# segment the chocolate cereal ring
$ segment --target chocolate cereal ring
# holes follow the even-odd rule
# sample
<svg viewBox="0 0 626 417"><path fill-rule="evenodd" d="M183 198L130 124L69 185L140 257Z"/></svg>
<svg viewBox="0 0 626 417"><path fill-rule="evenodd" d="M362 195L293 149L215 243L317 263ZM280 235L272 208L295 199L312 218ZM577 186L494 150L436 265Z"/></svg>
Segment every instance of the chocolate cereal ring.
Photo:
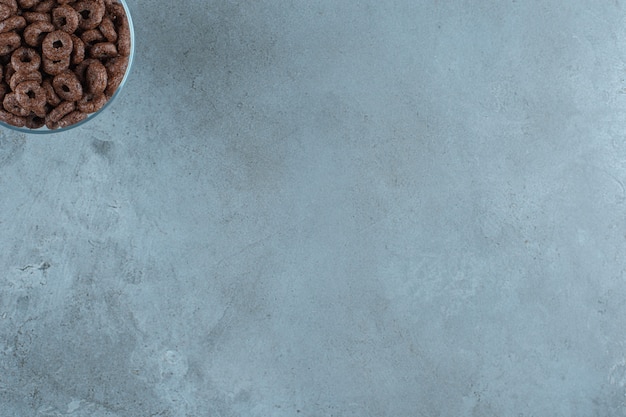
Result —
<svg viewBox="0 0 626 417"><path fill-rule="evenodd" d="M22 82L31 80L36 81L41 84L42 80L42 76L40 71L31 71L27 72L15 72L9 77L7 77L9 86L13 92L18 84L22 83Z"/></svg>
<svg viewBox="0 0 626 417"><path fill-rule="evenodd" d="M21 45L21 39L19 35L14 32L6 32L4 33L0 33L0 56L8 55L16 49Z"/></svg>
<svg viewBox="0 0 626 417"><path fill-rule="evenodd" d="M130 28L124 7L120 3L114 2L107 4L107 11L117 29L118 38L117 45L118 51L121 56L129 56L131 48L131 37Z"/></svg>
<svg viewBox="0 0 626 417"><path fill-rule="evenodd" d="M106 10L103 2L94 0L83 0L76 3L74 6L79 15L79 27L83 30L93 29L99 26Z"/></svg>
<svg viewBox="0 0 626 417"><path fill-rule="evenodd" d="M41 63L41 58L37 51L32 48L20 47L13 52L11 56L11 64L17 72L22 72L37 71Z"/></svg>
<svg viewBox="0 0 626 417"><path fill-rule="evenodd" d="M0 121L1 121L7 124L17 127L21 127L25 126L26 118L24 117L17 116L7 111L3 110L0 109Z"/></svg>
<svg viewBox="0 0 626 417"><path fill-rule="evenodd" d="M17 85L15 89L16 100L21 107L27 110L35 112L39 115L43 114L45 116L46 95L45 91L37 81L31 81L25 81Z"/></svg>
<svg viewBox="0 0 626 417"><path fill-rule="evenodd" d="M45 57L42 58L42 65L44 72L50 75L57 75L64 71L68 69L70 64L70 57L68 56L60 59L56 60L49 59Z"/></svg>
<svg viewBox="0 0 626 417"><path fill-rule="evenodd" d="M77 108L81 111L85 113L93 113L101 109L105 105L107 101L107 97L103 94L96 95L89 93L83 96L77 103Z"/></svg>
<svg viewBox="0 0 626 417"><path fill-rule="evenodd" d="M17 116L24 117L29 115L31 111L22 107L17 100L17 96L15 92L11 92L6 94L3 100L3 106L5 110Z"/></svg>
<svg viewBox="0 0 626 417"><path fill-rule="evenodd" d="M46 100L48 104L54 107L58 106L62 101L60 97L55 92L51 82L50 79L45 79L42 83L42 87L46 93Z"/></svg>
<svg viewBox="0 0 626 417"><path fill-rule="evenodd" d="M93 95L98 95L103 94L107 86L108 80L107 70L104 65L99 61L95 60L89 64L85 72L84 83L87 87L87 91Z"/></svg>
<svg viewBox="0 0 626 417"><path fill-rule="evenodd" d="M10 15L14 15L17 14L18 10L17 0L0 0L0 4L4 5L8 7L10 11Z"/></svg>
<svg viewBox="0 0 626 417"><path fill-rule="evenodd" d="M13 15L12 14L11 10L8 5L2 4L0 4L0 20L4 20L8 18Z"/></svg>
<svg viewBox="0 0 626 417"><path fill-rule="evenodd" d="M16 72L11 76L8 83L12 91L15 91L18 84L27 81L35 81L38 83L42 83L42 76L40 71L34 70L33 71L23 72L25 71Z"/></svg>
<svg viewBox="0 0 626 417"><path fill-rule="evenodd" d="M52 22L50 14L41 12L37 12L29 11L28 12L24 12L22 13L22 17L24 17L27 23L42 22Z"/></svg>
<svg viewBox="0 0 626 417"><path fill-rule="evenodd" d="M100 42L102 43L97 43L93 45L89 51L89 55L93 58L99 59L112 58L117 56L118 54L117 48L115 44L110 42Z"/></svg>
<svg viewBox="0 0 626 417"><path fill-rule="evenodd" d="M111 2L106 4L106 10L108 14L111 18L115 25L118 27L125 21L127 21L124 7L118 2Z"/></svg>
<svg viewBox="0 0 626 417"><path fill-rule="evenodd" d="M91 29L85 31L81 34L80 39L84 42L85 46L91 46L96 43L102 42L106 39L102 33L97 29Z"/></svg>
<svg viewBox="0 0 626 417"><path fill-rule="evenodd" d="M33 114L39 117L44 118L51 108L51 106L46 103L41 107L32 109L30 114Z"/></svg>
<svg viewBox="0 0 626 417"><path fill-rule="evenodd" d="M44 126L45 124L45 118L37 115L33 113L25 118L25 126L31 129L38 129Z"/></svg>
<svg viewBox="0 0 626 417"><path fill-rule="evenodd" d="M29 9L33 7L38 4L40 0L17 0L18 5L23 9Z"/></svg>
<svg viewBox="0 0 626 417"><path fill-rule="evenodd" d="M42 21L37 21L27 26L24 30L23 35L25 43L32 47L36 47L41 45L45 36L49 33L55 30L53 23Z"/></svg>
<svg viewBox="0 0 626 417"><path fill-rule="evenodd" d="M73 125L81 121L87 119L88 115L78 110L75 110L67 115L57 122L57 128L63 128L68 126Z"/></svg>
<svg viewBox="0 0 626 417"><path fill-rule="evenodd" d="M129 56L131 49L131 37L130 28L127 22L119 26L118 33L117 48L121 56Z"/></svg>
<svg viewBox="0 0 626 417"><path fill-rule="evenodd" d="M113 43L117 41L118 35L114 24L110 17L105 15L102 20L100 25L99 25L98 29L106 39L108 41Z"/></svg>
<svg viewBox="0 0 626 417"><path fill-rule="evenodd" d="M23 29L26 25L26 20L21 16L12 16L0 22L0 33L12 31L19 30Z"/></svg>
<svg viewBox="0 0 626 417"><path fill-rule="evenodd" d="M96 61L96 60L92 58L88 58L88 59L83 60L80 64L76 65L73 70L80 82L83 83L85 79L85 74L86 70L91 63Z"/></svg>
<svg viewBox="0 0 626 417"><path fill-rule="evenodd" d="M9 81L15 72L15 71L10 62L10 58L9 57L9 62L5 65L4 70L4 79L7 84L9 84ZM6 56L2 58L7 58Z"/></svg>
<svg viewBox="0 0 626 417"><path fill-rule="evenodd" d="M117 57L109 60L105 65L107 70L108 82L105 93L109 98L113 95L121 83L124 77L128 63L128 57Z"/></svg>
<svg viewBox="0 0 626 417"><path fill-rule="evenodd" d="M83 95L83 88L76 74L69 70L67 70L55 76L52 82L53 89L61 99L68 101L78 101Z"/></svg>
<svg viewBox="0 0 626 417"><path fill-rule="evenodd" d="M71 6L67 5L62 5L57 7L52 10L52 22L56 28L65 32L72 34L77 30L79 23L79 15Z"/></svg>
<svg viewBox="0 0 626 417"><path fill-rule="evenodd" d="M4 100L5 95L9 92L10 92L10 88L6 83L2 82L1 84L0 82L0 102Z"/></svg>
<svg viewBox="0 0 626 417"><path fill-rule="evenodd" d="M33 11L38 12L42 12L46 13L50 12L55 5L55 0L41 0L37 5L32 8Z"/></svg>
<svg viewBox="0 0 626 417"><path fill-rule="evenodd" d="M45 58L53 60L59 60L65 57L69 57L72 51L73 46L72 44L72 40L69 34L60 30L56 30L47 34L43 40L42 45L42 52Z"/></svg>
<svg viewBox="0 0 626 417"><path fill-rule="evenodd" d="M56 123L60 120L65 116L75 110L75 106L74 102L68 102L66 101L61 103L49 112L46 116L46 126L49 123L47 122Z"/></svg>
<svg viewBox="0 0 626 417"><path fill-rule="evenodd" d="M71 64L76 65L80 64L85 58L85 45L83 41L76 35L72 34L71 36L73 44L73 49L71 55Z"/></svg>

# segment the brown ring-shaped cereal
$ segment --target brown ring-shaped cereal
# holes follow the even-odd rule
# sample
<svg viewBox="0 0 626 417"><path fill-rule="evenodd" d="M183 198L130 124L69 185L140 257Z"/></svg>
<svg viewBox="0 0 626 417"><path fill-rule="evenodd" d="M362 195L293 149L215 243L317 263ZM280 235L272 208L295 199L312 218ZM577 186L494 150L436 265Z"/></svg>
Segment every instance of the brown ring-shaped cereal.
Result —
<svg viewBox="0 0 626 417"><path fill-rule="evenodd" d="M44 57L53 60L58 60L65 57L69 57L72 51L73 47L71 36L67 33L60 30L55 30L44 37L42 44L42 52Z"/></svg>
<svg viewBox="0 0 626 417"><path fill-rule="evenodd" d="M92 58L87 58L73 68L73 71L76 75L81 83L85 83L85 76L86 70L91 63L96 61L98 61Z"/></svg>
<svg viewBox="0 0 626 417"><path fill-rule="evenodd" d="M1 84L0 82L0 102L2 102L6 94L10 92L10 88L7 83L2 82Z"/></svg>
<svg viewBox="0 0 626 417"><path fill-rule="evenodd" d="M5 65L4 72L4 80L8 85L11 78L15 73L15 71L10 62L10 59L9 62Z"/></svg>
<svg viewBox="0 0 626 417"><path fill-rule="evenodd" d="M74 6L74 8L78 13L80 17L79 25L80 29L85 30L93 29L99 26L106 10L104 3L100 1L90 0L84 0L77 2Z"/></svg>
<svg viewBox="0 0 626 417"><path fill-rule="evenodd" d="M52 82L53 89L61 99L68 101L77 101L81 99L83 95L83 87L76 74L69 70L67 70L55 76Z"/></svg>
<svg viewBox="0 0 626 417"><path fill-rule="evenodd" d="M53 23L43 21L39 21L30 24L24 29L23 36L25 43L33 47L37 47L41 45L45 36L49 33L55 30Z"/></svg>
<svg viewBox="0 0 626 417"><path fill-rule="evenodd" d="M37 5L32 8L33 11L38 12L42 12L46 13L50 12L55 5L55 0L42 0L44 1L40 1Z"/></svg>
<svg viewBox="0 0 626 417"><path fill-rule="evenodd" d="M17 85L15 89L16 98L20 106L25 109L31 111L36 112L40 109L44 109L46 102L46 94L40 83L32 80L28 81L25 81Z"/></svg>
<svg viewBox="0 0 626 417"><path fill-rule="evenodd" d="M23 29L26 25L26 20L21 16L12 16L0 22L0 33L19 30Z"/></svg>
<svg viewBox="0 0 626 417"><path fill-rule="evenodd" d="M11 56L11 63L14 69L18 72L25 72L36 71L39 69L41 62L41 58L35 49L23 47L20 47L13 52Z"/></svg>
<svg viewBox="0 0 626 417"><path fill-rule="evenodd" d="M11 89L11 90L15 91L17 85L23 82L28 81L35 81L38 83L42 83L42 75L40 71L35 70L27 72L21 71L15 72L10 78L8 83Z"/></svg>
<svg viewBox="0 0 626 417"><path fill-rule="evenodd" d="M17 33L13 32L6 32L4 33L0 33L0 56L8 55L16 49L21 45L21 37Z"/></svg>
<svg viewBox="0 0 626 417"><path fill-rule="evenodd" d="M32 109L31 112L32 113L39 117L44 118L49 111L51 110L51 106L47 103L43 103L45 104L41 107Z"/></svg>
<svg viewBox="0 0 626 417"><path fill-rule="evenodd" d="M57 7L52 10L52 22L56 28L65 32L72 34L77 30L79 22L79 15L71 6L67 5L62 5Z"/></svg>
<svg viewBox="0 0 626 417"><path fill-rule="evenodd" d="M77 0L57 0L57 2L59 5L63 5L71 3L73 3Z"/></svg>
<svg viewBox="0 0 626 417"><path fill-rule="evenodd" d="M121 3L116 2L112 2L106 5L106 9L108 14L116 26L119 27L121 23L127 20L125 10Z"/></svg>
<svg viewBox="0 0 626 417"><path fill-rule="evenodd" d="M105 15L102 20L98 28L107 41L112 42L116 42L118 38L118 35L114 24L110 17Z"/></svg>
<svg viewBox="0 0 626 417"><path fill-rule="evenodd" d="M85 113L94 113L101 109L106 103L108 101L106 96L103 94L96 95L89 93L83 96L77 103L77 108L81 111Z"/></svg>
<svg viewBox="0 0 626 417"><path fill-rule="evenodd" d="M15 92L11 92L6 94L3 100L3 106L5 110L17 116L24 117L28 116L30 114L30 110L24 108L18 103L17 96Z"/></svg>
<svg viewBox="0 0 626 417"><path fill-rule="evenodd" d="M20 8L23 9L29 9L33 7L38 4L40 0L17 0L17 2Z"/></svg>
<svg viewBox="0 0 626 417"><path fill-rule="evenodd" d="M39 117L44 118L49 111L50 111L52 107L46 102L44 101L43 105L40 107L38 107L31 109L31 115L33 114Z"/></svg>
<svg viewBox="0 0 626 417"><path fill-rule="evenodd" d="M85 31L81 34L80 38L84 43L86 47L89 47L96 43L98 43L106 40L106 39L99 29L91 29Z"/></svg>
<svg viewBox="0 0 626 417"><path fill-rule="evenodd" d="M33 113L25 118L25 127L29 128L30 129L38 129L44 126L45 124L45 118L37 115Z"/></svg>
<svg viewBox="0 0 626 417"><path fill-rule="evenodd" d="M13 15L17 14L18 10L17 0L0 0L0 4L5 5L10 9L11 13L11 15Z"/></svg>
<svg viewBox="0 0 626 417"><path fill-rule="evenodd" d="M60 97L55 92L50 79L47 78L43 80L42 85L46 93L46 97L47 103L54 107L58 106L62 101Z"/></svg>
<svg viewBox="0 0 626 417"><path fill-rule="evenodd" d="M58 60L54 60L43 57L42 62L43 71L50 75L57 75L68 69L70 64L70 57L68 56L62 58Z"/></svg>
<svg viewBox="0 0 626 417"><path fill-rule="evenodd" d="M89 64L85 72L84 81L85 86L87 91L93 95L99 95L105 92L108 82L108 76L106 68L100 61L96 60Z"/></svg>
<svg viewBox="0 0 626 417"><path fill-rule="evenodd" d="M73 49L71 55L71 64L76 65L80 64L85 58L85 45L83 41L76 35L72 34L71 36L73 44Z"/></svg>
<svg viewBox="0 0 626 417"><path fill-rule="evenodd" d="M51 17L49 13L37 12L30 11L26 12L23 12L22 15L28 23L41 22L46 22L51 23Z"/></svg>
<svg viewBox="0 0 626 417"><path fill-rule="evenodd" d="M89 50L89 54L92 58L99 59L103 59L112 58L118 56L117 48L114 43L108 42L102 42L93 45Z"/></svg>
<svg viewBox="0 0 626 417"><path fill-rule="evenodd" d="M76 124L81 121L85 120L88 116L87 114L82 112L78 110L75 110L67 115L57 122L58 128L64 128Z"/></svg>
<svg viewBox="0 0 626 417"><path fill-rule="evenodd" d="M104 94L108 97L112 96L120 85L123 80L127 67L129 61L127 57L116 57L108 61L105 65L107 70L108 82L107 87Z"/></svg>
<svg viewBox="0 0 626 417"><path fill-rule="evenodd" d="M46 115L46 124L49 122L56 123L60 120L65 116L75 110L75 103L66 101L59 104Z"/></svg>
<svg viewBox="0 0 626 417"><path fill-rule="evenodd" d="M0 4L0 20L4 20L12 16L13 14L9 6L4 4Z"/></svg>
<svg viewBox="0 0 626 417"><path fill-rule="evenodd" d="M0 109L0 121L1 121L7 124L17 127L22 127L25 125L26 119L27 118L23 117L17 116L7 111Z"/></svg>
<svg viewBox="0 0 626 417"><path fill-rule="evenodd" d="M131 51L131 35L130 28L127 22L119 26L118 33L117 50L121 56L129 56Z"/></svg>

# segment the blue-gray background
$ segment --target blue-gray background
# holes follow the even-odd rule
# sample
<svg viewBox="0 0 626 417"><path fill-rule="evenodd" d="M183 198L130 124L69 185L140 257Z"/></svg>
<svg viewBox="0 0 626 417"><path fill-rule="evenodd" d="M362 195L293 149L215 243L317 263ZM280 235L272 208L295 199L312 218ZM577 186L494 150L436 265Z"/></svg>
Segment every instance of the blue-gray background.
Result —
<svg viewBox="0 0 626 417"><path fill-rule="evenodd" d="M328 417L503 416L626 416L626 4L621 1L548 0L232 1L130 0L137 36L135 67L124 91L107 112L88 125L49 138L0 131L0 415L9 417L276 416Z"/></svg>

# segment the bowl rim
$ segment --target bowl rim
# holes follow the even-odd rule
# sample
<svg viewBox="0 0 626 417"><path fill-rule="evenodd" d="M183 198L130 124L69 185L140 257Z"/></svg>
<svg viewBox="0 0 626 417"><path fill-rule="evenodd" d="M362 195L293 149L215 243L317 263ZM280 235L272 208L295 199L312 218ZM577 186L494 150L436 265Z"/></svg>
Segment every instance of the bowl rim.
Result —
<svg viewBox="0 0 626 417"><path fill-rule="evenodd" d="M52 134L65 132L83 125L92 120L107 109L115 100L125 85L130 73L134 59L135 49L135 40L134 27L130 11L126 0L114 0L121 4L124 8L129 26L130 30L130 38L131 48L125 73L120 84L109 100L97 111L88 115L88 117L81 121L63 128L53 129L49 129L45 126L35 129L13 126L0 120L0 127L7 128L21 133L32 134Z"/></svg>

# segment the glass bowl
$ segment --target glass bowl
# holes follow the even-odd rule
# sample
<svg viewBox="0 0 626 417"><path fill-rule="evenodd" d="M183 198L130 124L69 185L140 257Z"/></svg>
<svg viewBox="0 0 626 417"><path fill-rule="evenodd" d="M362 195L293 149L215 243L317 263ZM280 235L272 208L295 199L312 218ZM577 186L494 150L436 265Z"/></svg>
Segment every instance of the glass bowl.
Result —
<svg viewBox="0 0 626 417"><path fill-rule="evenodd" d="M96 112L88 114L87 118L81 121L63 128L49 129L44 125L43 127L36 129L25 127L19 127L8 124L4 122L0 121L0 126L17 132L32 134L46 134L61 133L80 126L86 124L105 111L114 101L125 85L131 70L134 58L135 48L135 38L133 22L128 6L125 0L115 0L122 5L125 11L130 31L130 38L131 46L130 53L128 57L128 62L124 76L120 84L109 100Z"/></svg>

